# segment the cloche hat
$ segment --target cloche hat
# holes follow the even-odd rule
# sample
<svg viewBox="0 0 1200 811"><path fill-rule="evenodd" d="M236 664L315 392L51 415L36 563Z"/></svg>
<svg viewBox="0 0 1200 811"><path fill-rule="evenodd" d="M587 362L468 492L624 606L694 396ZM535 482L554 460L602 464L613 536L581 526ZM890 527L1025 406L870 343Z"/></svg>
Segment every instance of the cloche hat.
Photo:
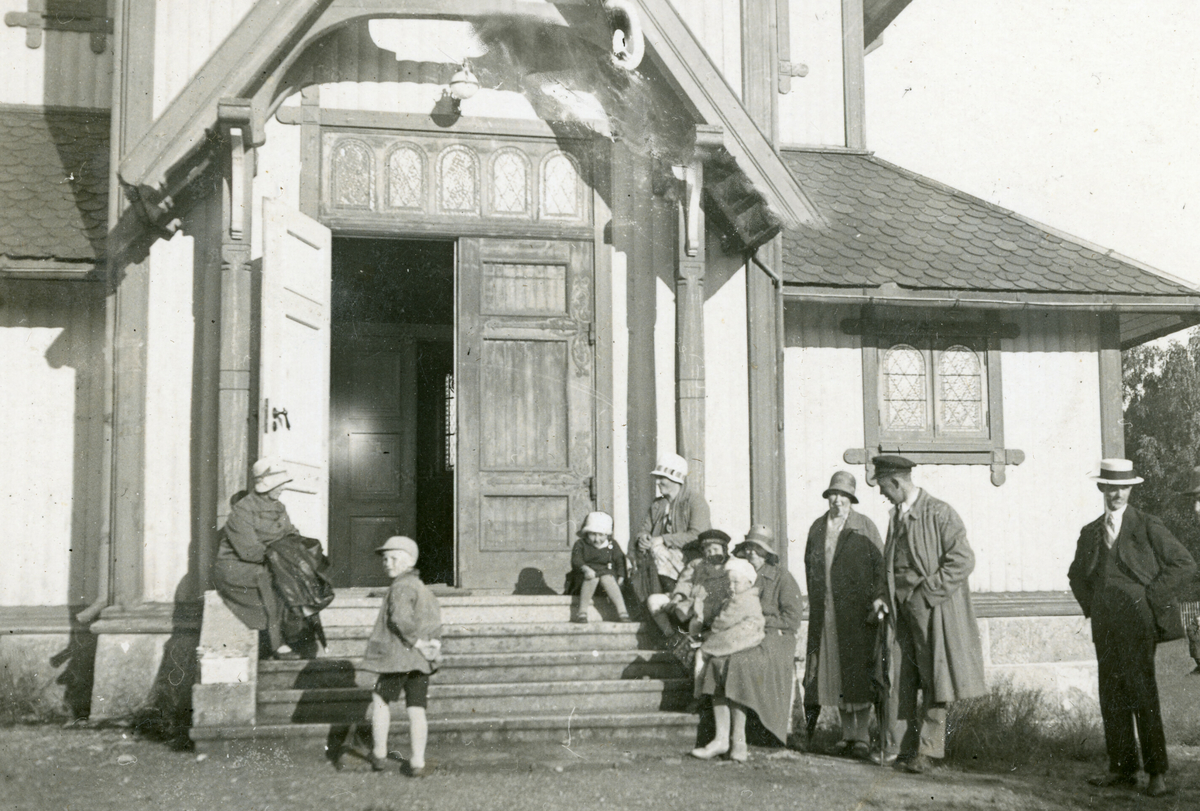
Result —
<svg viewBox="0 0 1200 811"><path fill-rule="evenodd" d="M293 480L280 460L273 458L262 458L255 462L252 468L252 476L255 493L264 493Z"/></svg>
<svg viewBox="0 0 1200 811"><path fill-rule="evenodd" d="M664 453L659 455L656 466L651 473L652 476L666 478L682 485L688 473L688 461L681 456L673 453Z"/></svg>
<svg viewBox="0 0 1200 811"><path fill-rule="evenodd" d="M607 535L612 535L614 530L614 520L610 515L602 511L593 511L587 515L583 524L579 531L580 535L590 532L595 532Z"/></svg>
<svg viewBox="0 0 1200 811"><path fill-rule="evenodd" d="M739 549L749 544L755 546L769 554L775 554L774 543L775 545L775 537L772 529L765 525L760 524L752 526L745 536L743 542L739 545Z"/></svg>
<svg viewBox="0 0 1200 811"><path fill-rule="evenodd" d="M856 486L856 481L854 476L848 471L838 471L833 474L828 487L822 494L822 498L828 499L832 493L839 493L848 497L852 504L857 504L858 500L855 494Z"/></svg>

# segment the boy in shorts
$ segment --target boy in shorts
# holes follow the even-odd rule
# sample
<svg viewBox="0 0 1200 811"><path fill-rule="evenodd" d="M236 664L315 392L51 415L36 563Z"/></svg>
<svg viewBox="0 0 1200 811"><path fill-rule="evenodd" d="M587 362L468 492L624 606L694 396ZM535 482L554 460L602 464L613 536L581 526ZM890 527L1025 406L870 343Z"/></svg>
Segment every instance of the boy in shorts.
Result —
<svg viewBox="0 0 1200 811"><path fill-rule="evenodd" d="M415 566L418 556L418 545L410 538L395 535L377 549L387 573L393 579L368 642L362 668L379 674L372 696L372 717L373 748L369 758L373 771L383 771L386 767L388 734L391 718L389 703L397 700L404 692L410 728L411 756L408 761L408 773L415 778L424 775L428 728L425 708L430 673L435 672L440 653L441 618L438 600L423 583Z"/></svg>

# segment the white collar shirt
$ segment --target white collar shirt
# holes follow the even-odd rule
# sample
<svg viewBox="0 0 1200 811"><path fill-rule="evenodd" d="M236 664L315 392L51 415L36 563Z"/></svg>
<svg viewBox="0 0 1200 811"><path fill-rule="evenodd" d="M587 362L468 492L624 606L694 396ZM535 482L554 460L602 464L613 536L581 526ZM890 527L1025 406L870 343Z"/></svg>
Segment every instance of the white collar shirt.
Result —
<svg viewBox="0 0 1200 811"><path fill-rule="evenodd" d="M1120 509L1111 511L1106 510L1105 517L1105 538L1106 546L1111 549L1120 533L1123 522L1123 518L1126 507L1121 507Z"/></svg>

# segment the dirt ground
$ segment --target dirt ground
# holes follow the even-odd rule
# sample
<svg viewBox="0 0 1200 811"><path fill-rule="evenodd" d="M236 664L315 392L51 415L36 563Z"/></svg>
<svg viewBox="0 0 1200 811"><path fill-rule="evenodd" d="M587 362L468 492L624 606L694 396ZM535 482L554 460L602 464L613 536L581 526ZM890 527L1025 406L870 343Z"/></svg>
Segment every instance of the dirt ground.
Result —
<svg viewBox="0 0 1200 811"><path fill-rule="evenodd" d="M294 811L406 811L410 809L560 809L571 807L671 810L720 809L985 809L1189 809L1200 808L1200 747L1171 747L1173 796L1153 801L1130 791L1092 789L1083 779L1101 769L1103 764L1057 763L999 774L940 768L930 775L914 776L868 764L783 749L753 749L750 763L703 762L688 758L682 749L648 742L561 744L479 744L430 751L430 773L422 779L405 778L400 769L374 774L364 759L349 757L340 773L314 750L246 749L236 754L206 757L133 737L129 731L35 727L0 729L0 808L16 811L141 811L145 810Z"/></svg>

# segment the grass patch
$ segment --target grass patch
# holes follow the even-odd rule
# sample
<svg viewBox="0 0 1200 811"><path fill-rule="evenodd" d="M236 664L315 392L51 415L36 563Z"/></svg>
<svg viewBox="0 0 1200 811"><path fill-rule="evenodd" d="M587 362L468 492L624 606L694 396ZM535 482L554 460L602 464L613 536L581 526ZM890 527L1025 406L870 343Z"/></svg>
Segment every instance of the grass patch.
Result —
<svg viewBox="0 0 1200 811"><path fill-rule="evenodd" d="M951 704L947 725L947 761L962 766L993 768L1011 768L1049 760L1090 761L1105 753L1103 730L1097 709L1076 707L1066 708L1050 700L1039 690L1017 688L1007 681L1000 681L984 696Z"/></svg>
<svg viewBox="0 0 1200 811"><path fill-rule="evenodd" d="M8 663L0 664L0 727L9 727L21 724L33 724L56 723L64 720L69 716L60 702L50 699L45 692L46 685L38 678L37 674L27 670L20 670Z"/></svg>

